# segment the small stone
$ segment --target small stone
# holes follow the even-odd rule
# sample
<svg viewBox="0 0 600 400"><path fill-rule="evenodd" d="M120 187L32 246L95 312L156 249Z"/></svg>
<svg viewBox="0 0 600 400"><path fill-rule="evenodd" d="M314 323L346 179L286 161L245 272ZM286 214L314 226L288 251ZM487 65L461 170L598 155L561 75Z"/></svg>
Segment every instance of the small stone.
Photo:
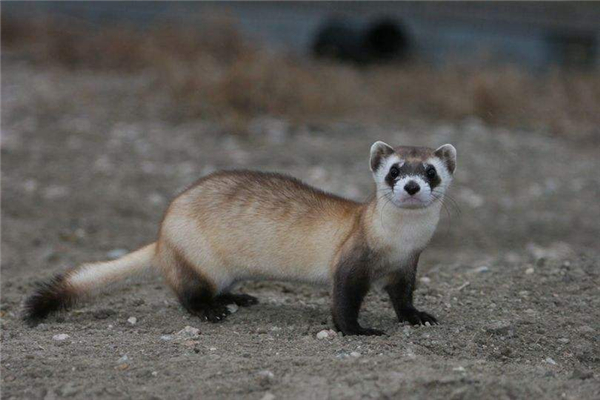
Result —
<svg viewBox="0 0 600 400"><path fill-rule="evenodd" d="M578 379L582 380L589 379L593 377L593 373L592 371L578 368L575 368L571 376L571 379Z"/></svg>
<svg viewBox="0 0 600 400"><path fill-rule="evenodd" d="M129 368L129 364L121 364L117 366L117 369L123 371Z"/></svg>
<svg viewBox="0 0 600 400"><path fill-rule="evenodd" d="M156 371L152 371L151 375L154 377L156 377L158 374L158 372Z"/></svg>
<svg viewBox="0 0 600 400"><path fill-rule="evenodd" d="M420 277L420 282L423 284L427 285L431 283L431 279L428 277L422 277L421 279Z"/></svg>
<svg viewBox="0 0 600 400"><path fill-rule="evenodd" d="M107 258L112 259L117 259L122 257L129 253L127 249L115 249L108 251L106 254Z"/></svg>
<svg viewBox="0 0 600 400"><path fill-rule="evenodd" d="M79 393L79 389L77 388L76 384L72 382L68 382L68 383L62 386L59 390L62 397L71 397Z"/></svg>
<svg viewBox="0 0 600 400"><path fill-rule="evenodd" d="M354 351L355 352L351 352L350 355L352 357L357 358L361 357L362 354L358 352Z"/></svg>
<svg viewBox="0 0 600 400"><path fill-rule="evenodd" d="M492 324L486 328L486 332L495 335L504 336L510 333L510 332L513 328L511 324L507 322L500 321Z"/></svg>
<svg viewBox="0 0 600 400"><path fill-rule="evenodd" d="M173 337L172 335L163 335L159 338L164 341L170 341L174 338Z"/></svg>
<svg viewBox="0 0 600 400"><path fill-rule="evenodd" d="M67 334L58 334L53 336L53 340L59 341L63 341L69 338L70 336Z"/></svg>
<svg viewBox="0 0 600 400"><path fill-rule="evenodd" d="M178 331L176 335L180 337L189 338L193 338L197 337L200 333L200 330L197 328L189 326L187 326L179 332Z"/></svg>
<svg viewBox="0 0 600 400"><path fill-rule="evenodd" d="M316 338L319 339L324 339L336 337L337 333L331 330L322 330L316 334Z"/></svg>
<svg viewBox="0 0 600 400"><path fill-rule="evenodd" d="M556 361L554 361L551 357L547 357L544 361L549 364L553 365L557 365Z"/></svg>
<svg viewBox="0 0 600 400"><path fill-rule="evenodd" d="M281 331L281 329L282 328L275 326L271 328L271 331L275 332L277 331Z"/></svg>
<svg viewBox="0 0 600 400"><path fill-rule="evenodd" d="M265 370L264 371L260 371L258 374L258 379L261 385L270 385L273 381L275 376L274 375L271 371Z"/></svg>
<svg viewBox="0 0 600 400"><path fill-rule="evenodd" d="M595 331L595 329L588 325L583 325L576 330L581 333L591 333Z"/></svg>
<svg viewBox="0 0 600 400"><path fill-rule="evenodd" d="M231 314L235 313L239 310L239 306L236 304L230 304L226 306L226 307Z"/></svg>
<svg viewBox="0 0 600 400"><path fill-rule="evenodd" d="M260 399L263 400L274 400L276 397L272 393L268 392Z"/></svg>
<svg viewBox="0 0 600 400"><path fill-rule="evenodd" d="M460 366L453 368L453 371L460 372L464 372L466 371L464 367Z"/></svg>
<svg viewBox="0 0 600 400"><path fill-rule="evenodd" d="M92 315L93 315L94 318L101 320L107 319L108 318L115 313L115 312L109 309L99 309L101 310L94 311Z"/></svg>
<svg viewBox="0 0 600 400"><path fill-rule="evenodd" d="M558 342L565 344L566 344L570 343L570 339L566 338L560 338L559 337Z"/></svg>
<svg viewBox="0 0 600 400"><path fill-rule="evenodd" d="M215 351L218 349L215 347L210 347L209 350L211 351Z"/></svg>
<svg viewBox="0 0 600 400"><path fill-rule="evenodd" d="M135 317L131 317L127 319L127 322L132 325L136 325L137 321L137 318Z"/></svg>
<svg viewBox="0 0 600 400"><path fill-rule="evenodd" d="M534 273L535 271L533 267L530 267L526 269L525 274L528 274L529 275Z"/></svg>
<svg viewBox="0 0 600 400"><path fill-rule="evenodd" d="M258 372L258 375L263 378L272 379L274 378L274 374L270 371L266 370Z"/></svg>
<svg viewBox="0 0 600 400"><path fill-rule="evenodd" d="M484 273L489 271L489 267L487 266L481 266L473 270L477 273Z"/></svg>
<svg viewBox="0 0 600 400"><path fill-rule="evenodd" d="M127 362L129 359L127 355L124 355L116 362L120 364L123 363Z"/></svg>

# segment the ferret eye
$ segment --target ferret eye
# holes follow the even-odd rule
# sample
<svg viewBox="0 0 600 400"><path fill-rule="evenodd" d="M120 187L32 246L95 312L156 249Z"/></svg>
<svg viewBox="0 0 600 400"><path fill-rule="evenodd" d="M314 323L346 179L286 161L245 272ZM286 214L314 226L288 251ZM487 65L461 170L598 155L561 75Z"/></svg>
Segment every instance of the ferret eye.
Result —
<svg viewBox="0 0 600 400"><path fill-rule="evenodd" d="M390 169L389 173L390 177L395 179L395 178L399 176L400 171L399 170L396 166L394 166Z"/></svg>
<svg viewBox="0 0 600 400"><path fill-rule="evenodd" d="M436 169L432 166L429 166L426 171L426 176L430 179L434 179L437 175Z"/></svg>

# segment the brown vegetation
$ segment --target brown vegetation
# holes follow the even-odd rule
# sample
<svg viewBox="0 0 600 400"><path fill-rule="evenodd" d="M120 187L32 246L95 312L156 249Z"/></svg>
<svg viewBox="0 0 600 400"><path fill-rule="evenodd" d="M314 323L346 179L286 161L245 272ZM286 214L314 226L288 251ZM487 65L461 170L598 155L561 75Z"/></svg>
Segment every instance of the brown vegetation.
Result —
<svg viewBox="0 0 600 400"><path fill-rule="evenodd" d="M219 121L235 131L244 132L248 121L256 116L269 115L286 118L293 122L335 119L400 121L408 118L454 120L475 116L490 124L516 128L539 129L579 138L588 138L598 134L600 123L600 75L590 72L553 70L539 75L512 67L452 67L438 68L420 64L362 67L320 62L287 54L275 53L253 43L241 35L230 20L215 20L200 27L164 25L142 30L130 26L110 27L52 20L16 21L2 18L2 48L16 51L35 62L75 69L114 70L132 73L144 70L154 75L158 84L177 105L177 118L205 118Z"/></svg>

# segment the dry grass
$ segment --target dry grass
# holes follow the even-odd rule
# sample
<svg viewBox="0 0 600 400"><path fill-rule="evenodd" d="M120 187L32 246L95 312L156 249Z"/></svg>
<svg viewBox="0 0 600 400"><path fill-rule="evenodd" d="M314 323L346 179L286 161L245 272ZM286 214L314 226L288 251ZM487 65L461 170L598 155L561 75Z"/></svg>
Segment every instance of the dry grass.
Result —
<svg viewBox="0 0 600 400"><path fill-rule="evenodd" d="M75 69L118 70L126 72L149 71L155 75L160 88L172 98L179 118L204 118L219 121L233 131L244 132L250 119L263 115L279 116L294 122L304 122L337 119L398 121L410 118L454 121L473 115L493 125L543 130L579 138L597 137L600 129L600 75L590 72L556 70L542 74L534 74L511 67L464 68L450 67L438 69L425 65L391 65L363 68L316 61L268 51L242 37L231 20L215 20L200 27L176 27L165 25L142 31L126 26L104 29L70 22L34 19L29 21L14 21L2 19L2 48L20 52L35 62Z"/></svg>

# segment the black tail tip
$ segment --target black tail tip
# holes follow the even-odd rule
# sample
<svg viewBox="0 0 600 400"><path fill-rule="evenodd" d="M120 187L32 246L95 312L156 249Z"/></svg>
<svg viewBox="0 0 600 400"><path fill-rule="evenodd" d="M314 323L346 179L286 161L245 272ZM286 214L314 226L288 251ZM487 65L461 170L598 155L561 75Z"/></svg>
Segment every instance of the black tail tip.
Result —
<svg viewBox="0 0 600 400"><path fill-rule="evenodd" d="M56 312L67 309L73 304L76 297L71 287L66 282L65 276L57 275L49 281L39 284L35 292L25 300L23 317L23 321L30 326L35 326L50 315Z"/></svg>

